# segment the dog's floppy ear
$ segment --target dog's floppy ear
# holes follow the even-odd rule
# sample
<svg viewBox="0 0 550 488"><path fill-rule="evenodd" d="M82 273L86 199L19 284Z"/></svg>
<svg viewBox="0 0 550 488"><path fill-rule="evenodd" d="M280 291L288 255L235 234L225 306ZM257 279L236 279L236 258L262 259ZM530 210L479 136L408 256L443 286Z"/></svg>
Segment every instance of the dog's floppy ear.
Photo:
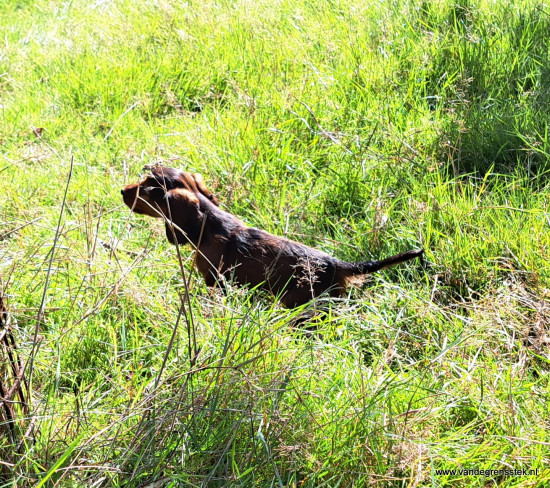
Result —
<svg viewBox="0 0 550 488"><path fill-rule="evenodd" d="M207 198L213 203L217 206L219 206L219 201L217 197L205 186L204 180L201 174L197 173L193 173L192 176L199 191Z"/></svg>
<svg viewBox="0 0 550 488"><path fill-rule="evenodd" d="M192 191L181 188L177 188L166 193L166 202L169 210L167 214L175 225L173 225L169 222L165 222L166 236L169 242L173 244L185 244L189 242L197 245L202 225L202 219L204 215L200 210L200 203L198 198Z"/></svg>

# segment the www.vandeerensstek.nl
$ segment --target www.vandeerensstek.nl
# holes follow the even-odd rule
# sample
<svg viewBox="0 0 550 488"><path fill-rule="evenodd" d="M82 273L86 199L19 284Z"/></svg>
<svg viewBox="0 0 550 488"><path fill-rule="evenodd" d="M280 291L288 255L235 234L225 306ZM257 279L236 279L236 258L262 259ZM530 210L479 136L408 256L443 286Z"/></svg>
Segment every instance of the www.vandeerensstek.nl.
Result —
<svg viewBox="0 0 550 488"><path fill-rule="evenodd" d="M474 476L483 476L487 477L492 476L535 476L539 474L539 469L530 469L526 468L516 469L479 469L435 469L435 475L448 475L455 476L459 475Z"/></svg>

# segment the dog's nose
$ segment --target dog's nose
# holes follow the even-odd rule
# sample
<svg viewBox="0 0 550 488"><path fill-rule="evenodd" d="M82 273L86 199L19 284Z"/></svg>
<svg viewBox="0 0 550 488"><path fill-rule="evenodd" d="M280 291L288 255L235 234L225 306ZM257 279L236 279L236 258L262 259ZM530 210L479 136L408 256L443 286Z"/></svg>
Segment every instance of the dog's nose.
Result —
<svg viewBox="0 0 550 488"><path fill-rule="evenodd" d="M125 193L124 187L122 190L121 188L121 194L124 195Z"/></svg>

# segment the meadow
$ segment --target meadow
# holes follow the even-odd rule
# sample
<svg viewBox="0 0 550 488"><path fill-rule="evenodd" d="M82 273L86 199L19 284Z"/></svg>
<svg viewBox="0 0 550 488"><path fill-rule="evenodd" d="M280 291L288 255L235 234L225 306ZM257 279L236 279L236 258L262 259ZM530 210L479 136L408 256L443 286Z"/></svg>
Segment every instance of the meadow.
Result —
<svg viewBox="0 0 550 488"><path fill-rule="evenodd" d="M17 443L7 434L7 420L0 421L0 487L367 487L550 487L550 138L550 7L541 1L435 0L354 1L350 0L144 0L52 1L0 0L0 289L14 326L31 393L28 413L15 404ZM425 248L425 263L411 262L370 276L344 299L310 304L327 310L298 328L294 320L308 310L286 310L270 297L237 287L223 293L208 289L192 267L192 249L181 247L182 268L175 248L166 242L162 222L132 214L122 203L120 189L143 176L143 166L157 162L202 174L225 208L252 226L311 245L350 262L380 258L418 247ZM538 470L535 475L504 475L510 469ZM483 475L439 470L496 470Z"/></svg>

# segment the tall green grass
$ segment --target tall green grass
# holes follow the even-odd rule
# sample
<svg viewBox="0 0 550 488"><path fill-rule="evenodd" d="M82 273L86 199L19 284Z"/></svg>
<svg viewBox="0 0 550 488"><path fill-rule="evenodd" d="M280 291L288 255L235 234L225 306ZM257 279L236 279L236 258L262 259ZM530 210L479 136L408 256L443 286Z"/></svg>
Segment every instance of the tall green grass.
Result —
<svg viewBox="0 0 550 488"><path fill-rule="evenodd" d="M39 333L32 377L32 415L18 425L25 443L20 454L1 436L0 486L499 486L544 486L550 483L548 422L549 264L548 111L550 10L540 1L497 2L465 0L371 2L329 1L116 2L0 2L0 223L0 285L17 325L21 356L30 357L36 325ZM321 304L326 311L296 329L295 318L312 310L284 310L269 297L236 288L224 295L208 289L192 270L190 250L182 247L185 279L190 279L189 302L174 248L165 243L163 224L133 215L121 203L119 188L138 179L143 165L157 161L202 173L225 207L254 226L313 245L346 260L366 260L421 246L427 250L425 267L412 263L377 274L353 289L345 300ZM539 469L537 477L436 475L435 469ZM62 218L58 226L71 160L75 161Z"/></svg>

